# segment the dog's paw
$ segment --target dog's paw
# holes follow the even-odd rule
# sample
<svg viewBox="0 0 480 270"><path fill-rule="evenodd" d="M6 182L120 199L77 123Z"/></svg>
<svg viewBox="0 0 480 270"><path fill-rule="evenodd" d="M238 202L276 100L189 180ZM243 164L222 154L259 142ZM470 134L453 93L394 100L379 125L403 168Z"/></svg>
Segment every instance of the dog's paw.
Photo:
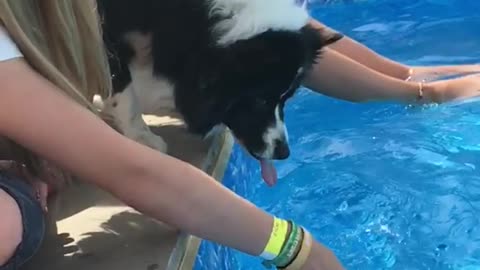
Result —
<svg viewBox="0 0 480 270"><path fill-rule="evenodd" d="M155 140L153 140L153 142L150 147L151 147L156 150L161 152L162 153L167 153L168 151L168 146L166 142L160 136L156 136Z"/></svg>
<svg viewBox="0 0 480 270"><path fill-rule="evenodd" d="M105 103L101 96L99 95L94 95L92 103L95 106L93 107L99 111L103 111L105 107Z"/></svg>
<svg viewBox="0 0 480 270"><path fill-rule="evenodd" d="M150 132L146 132L139 135L141 136L136 136L135 140L140 143L153 149L163 153L167 153L168 149L168 145L167 144L163 139L163 138Z"/></svg>

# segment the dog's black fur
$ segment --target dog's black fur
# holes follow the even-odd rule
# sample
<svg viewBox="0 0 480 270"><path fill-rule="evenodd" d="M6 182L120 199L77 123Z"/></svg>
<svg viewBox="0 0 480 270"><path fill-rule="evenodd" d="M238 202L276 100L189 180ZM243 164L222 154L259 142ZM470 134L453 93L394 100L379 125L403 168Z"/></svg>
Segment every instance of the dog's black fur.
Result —
<svg viewBox="0 0 480 270"><path fill-rule="evenodd" d="M224 124L232 130L235 136L250 153L259 159L264 158L283 159L288 157L288 145L284 142L276 142L275 151L271 157L263 157L258 154L265 150L265 143L263 137L265 130L275 122L275 109L278 105L282 120L285 101L292 96L302 80L304 72L312 67L322 47L339 39L339 36L326 37L308 25L297 31L268 30L251 38L238 41L226 46L217 46L218 33L212 31L213 26L224 18L220 16L209 16L210 9L209 0L99 0L99 8L102 19L104 35L108 50L112 53L110 63L113 76L114 92L122 91L132 80L128 66L136 54L125 40L125 34L131 32L152 33L151 57L153 58L153 76L163 76L173 83L176 109L180 112L189 128L192 132L204 135L217 125Z"/></svg>

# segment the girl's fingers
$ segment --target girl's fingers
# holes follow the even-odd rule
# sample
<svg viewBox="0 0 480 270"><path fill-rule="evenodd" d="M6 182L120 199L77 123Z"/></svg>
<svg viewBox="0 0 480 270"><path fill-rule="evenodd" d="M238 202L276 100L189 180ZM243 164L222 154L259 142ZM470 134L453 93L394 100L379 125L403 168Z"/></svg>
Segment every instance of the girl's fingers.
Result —
<svg viewBox="0 0 480 270"><path fill-rule="evenodd" d="M48 212L48 205L47 201L48 195L48 185L38 179L35 179L33 185L31 186L33 186L36 198L40 203L42 208L45 212Z"/></svg>
<svg viewBox="0 0 480 270"><path fill-rule="evenodd" d="M41 205L42 209L46 212L48 211L47 203L48 191L48 185L43 182L39 179L31 175L25 166L14 161L8 160L0 160L0 171L4 171L7 173L15 175L17 177L21 178L21 180L25 181L31 185L33 190L34 195Z"/></svg>
<svg viewBox="0 0 480 270"><path fill-rule="evenodd" d="M17 166L16 167L16 162L11 160L0 160L0 170L7 171L15 170Z"/></svg>

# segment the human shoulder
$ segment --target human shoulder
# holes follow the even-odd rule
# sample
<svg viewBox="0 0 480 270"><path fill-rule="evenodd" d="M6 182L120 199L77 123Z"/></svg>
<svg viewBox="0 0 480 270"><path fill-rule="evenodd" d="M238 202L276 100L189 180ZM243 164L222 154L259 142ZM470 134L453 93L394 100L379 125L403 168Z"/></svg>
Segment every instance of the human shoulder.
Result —
<svg viewBox="0 0 480 270"><path fill-rule="evenodd" d="M22 54L17 46L8 33L4 27L0 25L0 61L4 61L9 60L16 58L22 57Z"/></svg>

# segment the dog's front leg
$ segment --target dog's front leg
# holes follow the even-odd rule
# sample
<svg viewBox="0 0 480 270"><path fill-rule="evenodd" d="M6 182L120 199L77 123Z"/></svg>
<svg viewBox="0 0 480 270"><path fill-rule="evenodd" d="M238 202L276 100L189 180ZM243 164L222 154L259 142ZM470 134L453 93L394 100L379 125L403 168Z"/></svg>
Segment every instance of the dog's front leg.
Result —
<svg viewBox="0 0 480 270"><path fill-rule="evenodd" d="M124 91L117 93L111 98L107 100L102 104L103 112L113 118L114 124L119 128L121 133L127 137L163 153L167 153L167 145L161 136L159 136L153 133L143 119L141 110L131 84Z"/></svg>

